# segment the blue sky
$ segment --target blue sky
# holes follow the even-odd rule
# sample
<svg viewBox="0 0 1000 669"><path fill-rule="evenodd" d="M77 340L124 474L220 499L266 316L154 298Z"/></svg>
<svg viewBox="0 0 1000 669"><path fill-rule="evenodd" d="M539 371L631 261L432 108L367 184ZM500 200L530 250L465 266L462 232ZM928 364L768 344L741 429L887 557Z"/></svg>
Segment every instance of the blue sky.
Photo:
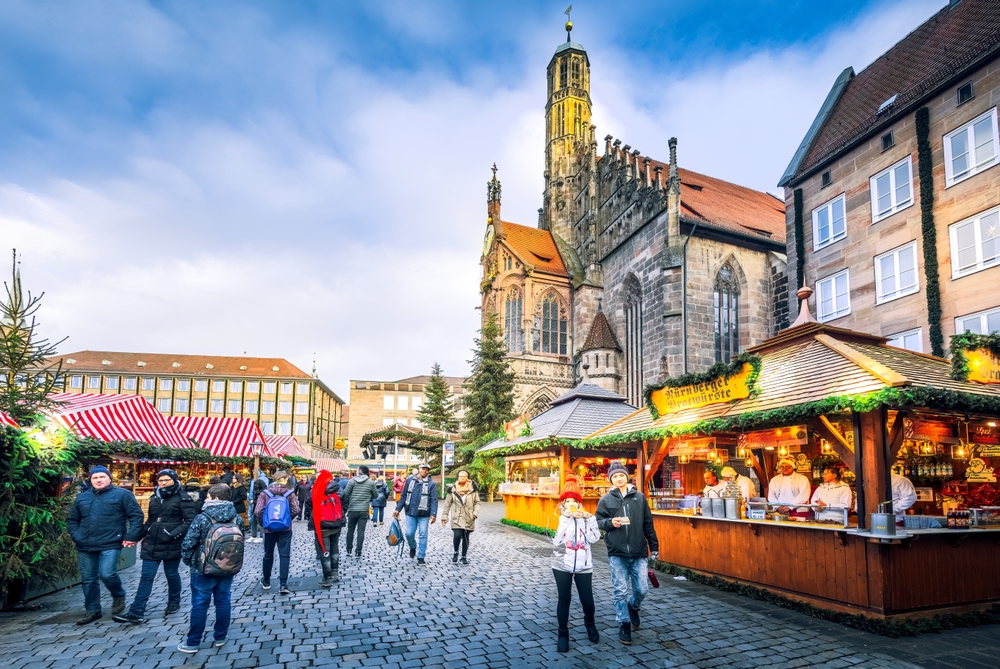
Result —
<svg viewBox="0 0 1000 669"><path fill-rule="evenodd" d="M478 320L478 251L485 220L484 184L495 160L504 186L503 218L532 225L542 189L544 67L562 40L565 3L377 2L0 2L0 247L18 246L28 287L47 293L41 316L48 336L70 336L63 350L93 349L286 357L307 370L315 353L321 377L347 399L348 378L391 379L426 372L436 359L449 374L464 374ZM859 70L946 3L921 0L870 2L574 2L574 40L588 48L598 137L611 134L654 158L665 159L667 138L678 136L681 166L771 192L837 74L849 64Z"/></svg>

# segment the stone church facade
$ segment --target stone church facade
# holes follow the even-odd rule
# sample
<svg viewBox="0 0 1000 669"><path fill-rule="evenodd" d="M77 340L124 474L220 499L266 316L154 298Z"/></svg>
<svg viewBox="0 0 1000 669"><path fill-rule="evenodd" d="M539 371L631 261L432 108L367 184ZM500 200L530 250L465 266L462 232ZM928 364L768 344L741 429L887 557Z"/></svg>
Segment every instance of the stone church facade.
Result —
<svg viewBox="0 0 1000 669"><path fill-rule="evenodd" d="M625 396L632 405L640 406L644 387L666 377L704 371L773 335L788 324L788 286L785 278L784 203L773 196L677 167L677 139L669 139L669 163L659 162L608 135L599 156L595 125L591 124L590 63L584 47L569 40L557 48L547 68L548 96L546 107L545 188L536 228L503 221L500 214L501 187L495 171L487 189L488 215L482 258L482 313L498 315L516 378L516 409L534 416L583 378Z"/></svg>

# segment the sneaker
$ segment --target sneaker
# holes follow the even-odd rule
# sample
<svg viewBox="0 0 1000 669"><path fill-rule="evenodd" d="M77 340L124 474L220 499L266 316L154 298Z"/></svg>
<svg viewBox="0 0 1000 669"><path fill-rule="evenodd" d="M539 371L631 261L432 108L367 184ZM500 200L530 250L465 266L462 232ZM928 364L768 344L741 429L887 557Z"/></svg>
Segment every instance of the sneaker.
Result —
<svg viewBox="0 0 1000 669"><path fill-rule="evenodd" d="M282 584L284 585L280 585L279 592L279 594L283 595L287 595L291 592L287 586L287 585Z"/></svg>
<svg viewBox="0 0 1000 669"><path fill-rule="evenodd" d="M214 642L214 646L217 648L224 646L227 641L227 640L226 636L221 639L216 639Z"/></svg>
<svg viewBox="0 0 1000 669"><path fill-rule="evenodd" d="M272 587L270 581L262 578L260 582L263 590L268 590Z"/></svg>
<svg viewBox="0 0 1000 669"><path fill-rule="evenodd" d="M638 609L634 609L630 606L628 606L631 627L634 629L640 629L640 622L639 611Z"/></svg>
<svg viewBox="0 0 1000 669"><path fill-rule="evenodd" d="M94 612L92 611L87 611L83 617L76 621L76 625L84 625L89 624L93 622L102 618L102 613L99 611Z"/></svg>
<svg viewBox="0 0 1000 669"><path fill-rule="evenodd" d="M632 645L631 628L630 623L621 623L619 631L618 639L622 644L627 645Z"/></svg>
<svg viewBox="0 0 1000 669"><path fill-rule="evenodd" d="M169 604L165 610L165 615L170 615L175 613L180 610L180 604Z"/></svg>
<svg viewBox="0 0 1000 669"><path fill-rule="evenodd" d="M426 564L425 559L423 558L418 558L417 561L417 565L420 566L425 566Z"/></svg>
<svg viewBox="0 0 1000 669"><path fill-rule="evenodd" d="M468 559L467 558L463 556L460 561L462 565L469 565Z"/></svg>
<svg viewBox="0 0 1000 669"><path fill-rule="evenodd" d="M458 553L454 553L451 561L454 564L458 562Z"/></svg>
<svg viewBox="0 0 1000 669"><path fill-rule="evenodd" d="M411 559L415 557L416 557L416 548L410 548L409 551L409 555Z"/></svg>
<svg viewBox="0 0 1000 669"><path fill-rule="evenodd" d="M199 649L199 646L194 646L188 645L186 641L177 646L177 650L185 653L192 654L196 653Z"/></svg>
<svg viewBox="0 0 1000 669"><path fill-rule="evenodd" d="M137 624L145 623L146 619L129 611L124 613L114 615L113 620L118 623Z"/></svg>
<svg viewBox="0 0 1000 669"><path fill-rule="evenodd" d="M118 614L125 610L125 597L123 596L121 597L114 597L113 600L112 611L111 609L112 614Z"/></svg>

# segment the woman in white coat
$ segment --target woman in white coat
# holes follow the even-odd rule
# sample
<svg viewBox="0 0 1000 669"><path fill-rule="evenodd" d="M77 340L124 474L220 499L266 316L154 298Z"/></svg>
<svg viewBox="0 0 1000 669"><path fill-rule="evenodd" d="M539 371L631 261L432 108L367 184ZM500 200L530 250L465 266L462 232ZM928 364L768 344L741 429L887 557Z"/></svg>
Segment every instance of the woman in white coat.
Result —
<svg viewBox="0 0 1000 669"><path fill-rule="evenodd" d="M840 468L828 467L823 470L823 482L812 494L811 504L821 507L832 507L838 509L851 509L853 504L851 487L842 480L842 472ZM844 515L841 510L833 511L815 510L815 516L817 520L826 520L843 521Z"/></svg>
<svg viewBox="0 0 1000 669"><path fill-rule="evenodd" d="M595 517L583 509L581 495L575 489L575 482L568 481L558 505L559 524L552 542L556 546L552 567L558 591L557 617L558 623L558 652L567 652L569 648L568 620L572 593L572 585L575 580L579 598L584 614L584 623L590 641L596 643L601 639L595 623L595 606L592 588L592 558L591 545L601 538Z"/></svg>

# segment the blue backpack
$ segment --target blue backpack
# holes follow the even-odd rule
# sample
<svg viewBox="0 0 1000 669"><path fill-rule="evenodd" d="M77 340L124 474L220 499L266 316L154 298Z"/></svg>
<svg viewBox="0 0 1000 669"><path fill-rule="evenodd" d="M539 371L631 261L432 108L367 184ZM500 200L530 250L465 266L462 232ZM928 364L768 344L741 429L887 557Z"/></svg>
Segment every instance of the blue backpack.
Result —
<svg viewBox="0 0 1000 669"><path fill-rule="evenodd" d="M288 490L280 496L276 496L269 490L263 491L269 498L265 506L262 519L262 524L264 529L269 532L279 532L291 530L291 516L288 497L294 493Z"/></svg>

